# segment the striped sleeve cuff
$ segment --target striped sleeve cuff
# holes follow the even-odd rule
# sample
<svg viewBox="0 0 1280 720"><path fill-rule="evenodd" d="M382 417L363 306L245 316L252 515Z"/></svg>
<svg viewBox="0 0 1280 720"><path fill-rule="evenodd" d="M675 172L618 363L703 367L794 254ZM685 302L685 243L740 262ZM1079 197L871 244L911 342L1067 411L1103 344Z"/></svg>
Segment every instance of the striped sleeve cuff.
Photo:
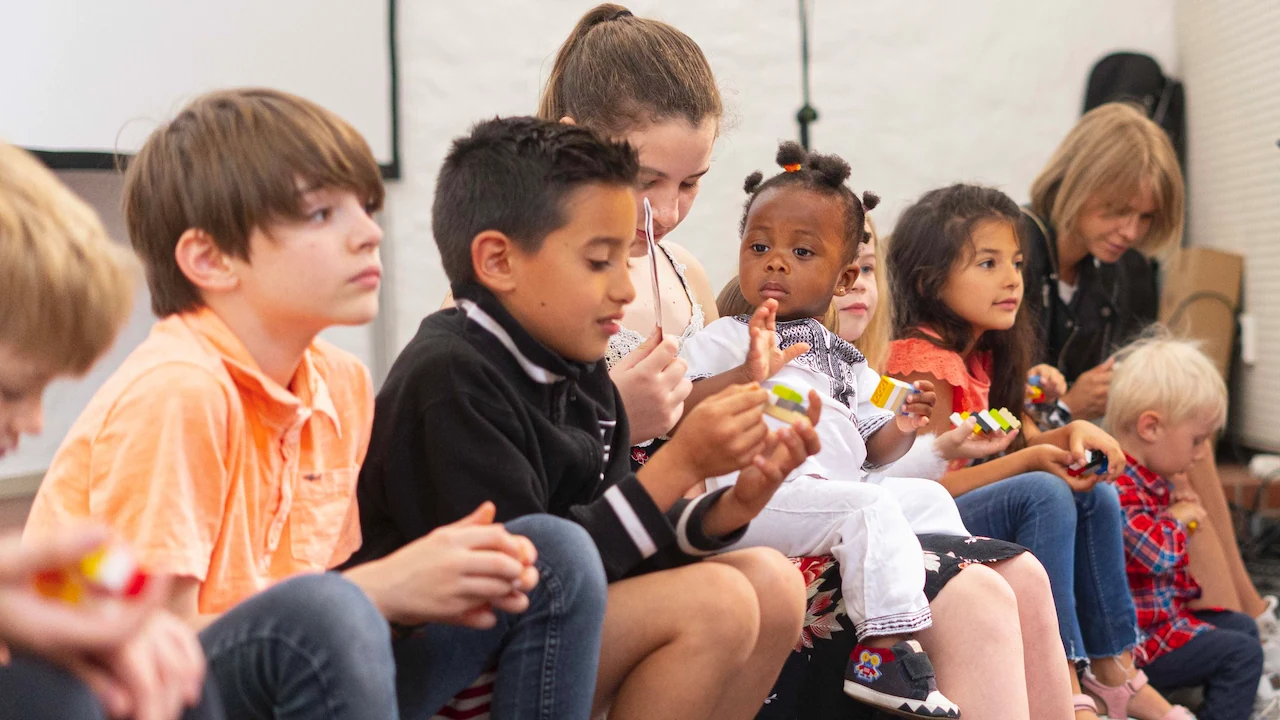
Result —
<svg viewBox="0 0 1280 720"><path fill-rule="evenodd" d="M718 553L741 540L746 531L746 525L726 536L710 538L703 530L703 521L706 514L729 488L725 487L718 490L706 493L690 500L680 500L668 514L674 520L676 541L680 550L689 556L700 557Z"/></svg>
<svg viewBox="0 0 1280 720"><path fill-rule="evenodd" d="M604 492L601 497L589 504L570 508L570 516L586 528L595 541L610 582L624 577L639 564L661 553L663 549L674 544L674 531L667 517L656 505L635 476L631 474Z"/></svg>

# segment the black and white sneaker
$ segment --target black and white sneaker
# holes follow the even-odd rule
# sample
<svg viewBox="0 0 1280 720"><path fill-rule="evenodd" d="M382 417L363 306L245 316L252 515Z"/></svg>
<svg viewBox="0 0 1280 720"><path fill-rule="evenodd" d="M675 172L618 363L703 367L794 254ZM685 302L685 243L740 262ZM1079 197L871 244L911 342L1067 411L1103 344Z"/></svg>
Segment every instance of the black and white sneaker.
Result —
<svg viewBox="0 0 1280 720"><path fill-rule="evenodd" d="M938 691L934 671L928 656L914 639L896 643L891 649L866 647L862 643L856 646L848 661L845 677L844 690L847 695L887 712L905 717L957 719L961 717L959 708Z"/></svg>

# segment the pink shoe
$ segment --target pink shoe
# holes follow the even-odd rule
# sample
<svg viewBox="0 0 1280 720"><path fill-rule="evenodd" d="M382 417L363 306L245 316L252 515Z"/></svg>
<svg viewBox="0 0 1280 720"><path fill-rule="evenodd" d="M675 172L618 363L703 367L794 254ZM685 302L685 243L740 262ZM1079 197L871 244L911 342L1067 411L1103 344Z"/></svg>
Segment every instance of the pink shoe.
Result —
<svg viewBox="0 0 1280 720"><path fill-rule="evenodd" d="M1097 707L1093 698L1086 694L1073 695L1073 711L1087 710L1097 714Z"/></svg>
<svg viewBox="0 0 1280 720"><path fill-rule="evenodd" d="M1129 718L1128 707L1130 701L1148 682L1147 676L1140 670L1130 679L1120 686L1108 686L1100 682L1088 668L1081 677L1082 686L1101 699L1106 709L1106 717L1116 720L1124 720ZM1195 720L1195 716L1184 706L1174 706L1159 720ZM1077 704L1077 709L1083 709Z"/></svg>

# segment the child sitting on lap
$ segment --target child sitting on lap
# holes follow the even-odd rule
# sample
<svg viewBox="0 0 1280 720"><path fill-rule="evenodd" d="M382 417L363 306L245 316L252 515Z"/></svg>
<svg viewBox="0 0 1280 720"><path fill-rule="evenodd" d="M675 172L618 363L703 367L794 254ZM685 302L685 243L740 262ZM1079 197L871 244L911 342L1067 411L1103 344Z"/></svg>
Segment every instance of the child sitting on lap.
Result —
<svg viewBox="0 0 1280 720"><path fill-rule="evenodd" d="M1118 352L1104 423L1128 453L1126 471L1115 480L1125 520L1126 571L1143 638L1134 655L1156 689L1163 691L1184 687L1205 686L1204 703L1195 713L1203 720L1250 717L1263 667L1263 653L1256 624L1250 616L1233 611L1192 608L1202 591L1188 571L1187 542L1205 521L1205 510L1196 500L1180 499L1170 479L1212 451L1212 437L1226 422L1227 388L1213 364L1190 343L1166 338L1145 338Z"/></svg>
<svg viewBox="0 0 1280 720"><path fill-rule="evenodd" d="M860 199L844 184L851 170L841 158L807 153L795 143L783 143L776 158L785 171L766 181L759 172L746 179L748 199L742 223L739 276L743 297L756 309L754 315L722 318L686 342L682 352L695 383L688 406L731 382L763 381L769 377L811 395L822 407L825 418L818 428L823 450L795 470L737 546L769 546L792 556L832 554L840 564L845 604L862 642L854 648L846 671L845 692L867 703L920 717L958 717L959 709L937 690L930 661L911 636L931 626L921 546L893 496L878 485L863 483L861 469L894 462L912 446L919 423L931 413L934 397L930 383L918 383L900 415L867 402L879 379L856 349L815 320L828 309L833 294L843 294L856 281L858 248L865 239L865 214L879 199L868 192ZM732 486L739 478L732 474L708 480L708 488Z"/></svg>

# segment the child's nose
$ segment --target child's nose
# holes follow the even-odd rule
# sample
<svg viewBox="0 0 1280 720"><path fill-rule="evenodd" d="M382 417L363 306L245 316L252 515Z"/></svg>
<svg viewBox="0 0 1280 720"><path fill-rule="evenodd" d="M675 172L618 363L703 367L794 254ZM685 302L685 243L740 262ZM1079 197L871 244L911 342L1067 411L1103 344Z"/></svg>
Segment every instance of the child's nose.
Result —
<svg viewBox="0 0 1280 720"><path fill-rule="evenodd" d="M674 228L679 223L679 200L678 195L663 193L657 196L650 196L650 202L653 210L655 229L655 233L665 233Z"/></svg>
<svg viewBox="0 0 1280 720"><path fill-rule="evenodd" d="M611 298L616 302L626 305L631 303L635 300L636 294L635 287L630 275L630 272L626 270L626 264L622 263L622 271L615 273L614 281L611 283L610 292Z"/></svg>

